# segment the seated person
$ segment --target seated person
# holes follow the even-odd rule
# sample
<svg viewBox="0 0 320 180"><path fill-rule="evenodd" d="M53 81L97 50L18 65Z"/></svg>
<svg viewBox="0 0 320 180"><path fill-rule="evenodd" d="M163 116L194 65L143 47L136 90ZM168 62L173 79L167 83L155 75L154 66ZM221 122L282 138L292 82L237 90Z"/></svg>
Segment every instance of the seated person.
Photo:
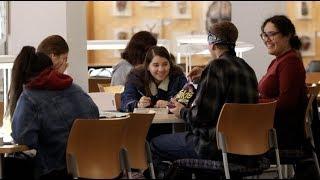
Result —
<svg viewBox="0 0 320 180"><path fill-rule="evenodd" d="M64 38L59 35L51 35L42 40L37 48L37 52L40 52L45 54L49 56L51 59L53 63L53 68L60 72L60 73L64 73L67 68L69 64L67 61L68 57L69 48L67 43L64 39Z"/></svg>
<svg viewBox="0 0 320 180"><path fill-rule="evenodd" d="M16 143L26 145L31 149L36 149L35 164L35 177L42 179L49 179L47 178L59 179L67 177L66 162L66 148L69 132L74 120L78 118L99 118L99 112L97 107L90 97L77 85L73 83L73 79L69 76L64 74L53 68L53 63L50 57L43 53L39 52L35 53L35 47L25 46L15 59L12 71L12 76L9 94L9 110L14 110L12 116L12 137Z"/></svg>
<svg viewBox="0 0 320 180"><path fill-rule="evenodd" d="M154 107L165 108L168 104L171 98L175 96L183 87L187 82L187 80L181 68L178 67L172 60L168 51L164 47L160 46L152 46L148 51L146 55L145 60L143 65L137 67L130 72L128 76L124 91L121 96L121 111L129 112L133 112L134 108L139 108Z"/></svg>
<svg viewBox="0 0 320 180"><path fill-rule="evenodd" d="M144 60L146 54L148 50L151 46L153 46L157 45L157 40L153 35L153 34L147 31L140 31L135 34L131 38L123 52L122 51L121 56L122 60L113 68L111 83L112 86L119 85L123 85L124 87L126 80L127 76L132 69L137 66L142 64Z"/></svg>
<svg viewBox="0 0 320 180"><path fill-rule="evenodd" d="M224 103L258 103L257 79L254 71L243 59L236 56L235 48L235 44L238 37L238 31L235 25L230 22L225 21L214 24L210 29L208 37L209 49L212 55L217 58L209 63L202 72L195 99L190 109L173 100L175 107L169 110L178 117L182 118L191 129L186 132L162 135L152 139L150 144L156 172L158 178L162 178L161 170L165 171L161 165L161 161L172 161L184 158L218 159L221 155L218 150L216 143L215 130L216 124L221 110Z"/></svg>
<svg viewBox="0 0 320 180"><path fill-rule="evenodd" d="M277 99L277 105L275 113L274 127L276 130L278 139L279 149L284 149L299 148L305 143L304 134L304 121L308 98L307 97L307 88L305 83L306 75L305 69L303 63L299 49L301 48L301 42L296 34L296 31L294 25L288 17L281 15L276 15L266 19L261 26L261 37L267 49L269 54L275 56L268 67L267 72L260 80L258 87L260 98L265 99Z"/></svg>

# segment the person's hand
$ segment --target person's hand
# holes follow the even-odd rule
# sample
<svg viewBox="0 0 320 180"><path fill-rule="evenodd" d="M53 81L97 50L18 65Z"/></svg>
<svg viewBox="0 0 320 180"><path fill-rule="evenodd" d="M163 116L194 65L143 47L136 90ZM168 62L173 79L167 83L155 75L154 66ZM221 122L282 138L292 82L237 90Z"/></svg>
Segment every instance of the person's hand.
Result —
<svg viewBox="0 0 320 180"><path fill-rule="evenodd" d="M54 69L61 73L64 73L67 68L69 65L69 63L67 61L63 60L59 61L56 61L52 64L54 64L53 67Z"/></svg>
<svg viewBox="0 0 320 180"><path fill-rule="evenodd" d="M155 105L155 107L160 108L164 108L170 103L168 101L162 100L158 100Z"/></svg>
<svg viewBox="0 0 320 180"><path fill-rule="evenodd" d="M202 73L204 69L200 67L196 67L192 68L192 69L187 76L189 78L187 79L191 81L198 80L200 78Z"/></svg>
<svg viewBox="0 0 320 180"><path fill-rule="evenodd" d="M151 105L151 98L150 97L142 96L139 101L137 105L139 109L140 108L144 108L147 107Z"/></svg>
<svg viewBox="0 0 320 180"><path fill-rule="evenodd" d="M176 117L180 118L180 112L183 107L185 107L184 105L178 102L174 99L171 99L171 103L173 103L175 107L174 108L170 108L169 111L175 115Z"/></svg>

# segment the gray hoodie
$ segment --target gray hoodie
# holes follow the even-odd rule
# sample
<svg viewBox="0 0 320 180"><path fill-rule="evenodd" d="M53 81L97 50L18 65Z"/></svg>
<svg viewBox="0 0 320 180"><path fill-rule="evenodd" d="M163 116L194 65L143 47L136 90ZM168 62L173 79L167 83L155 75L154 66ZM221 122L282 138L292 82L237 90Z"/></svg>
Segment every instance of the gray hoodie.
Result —
<svg viewBox="0 0 320 180"><path fill-rule="evenodd" d="M123 85L124 87L126 80L127 76L131 70L132 69L135 67L129 63L129 62L123 59L114 67L112 74L111 84L112 86L117 85Z"/></svg>

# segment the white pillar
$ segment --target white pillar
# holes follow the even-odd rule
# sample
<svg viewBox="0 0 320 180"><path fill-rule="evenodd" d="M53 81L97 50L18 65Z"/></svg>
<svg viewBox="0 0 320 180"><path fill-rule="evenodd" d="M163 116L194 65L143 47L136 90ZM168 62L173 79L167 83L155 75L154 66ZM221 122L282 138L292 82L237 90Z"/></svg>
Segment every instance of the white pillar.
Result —
<svg viewBox="0 0 320 180"><path fill-rule="evenodd" d="M69 67L66 72L73 77L75 83L76 83L82 87L84 91L88 92L88 81L87 54L87 47L86 10L86 1L67 1L66 6L66 20L67 40L70 49L69 56Z"/></svg>

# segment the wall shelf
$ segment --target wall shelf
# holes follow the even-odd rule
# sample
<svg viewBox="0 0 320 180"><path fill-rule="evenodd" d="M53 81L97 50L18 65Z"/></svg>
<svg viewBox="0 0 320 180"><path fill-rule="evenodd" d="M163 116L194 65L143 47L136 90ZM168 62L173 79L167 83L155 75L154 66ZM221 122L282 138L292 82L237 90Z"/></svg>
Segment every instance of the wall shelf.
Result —
<svg viewBox="0 0 320 180"><path fill-rule="evenodd" d="M130 40L87 40L87 50L110 50L125 49L126 46L129 41ZM163 46L165 47L169 50L171 49L170 44L170 40L164 39L160 39L158 40L158 44L159 46Z"/></svg>
<svg viewBox="0 0 320 180"><path fill-rule="evenodd" d="M188 35L184 36L177 37L176 43L177 63L181 63L181 58L183 55L186 59L186 73L191 70L192 64L191 56L195 54L206 55L210 55L208 48L207 39L207 35ZM87 50L111 50L124 49L129 41L130 40L87 40ZM236 50L237 56L242 57L244 52L251 51L254 47L254 45L249 43L243 42L237 42L235 50ZM169 52L172 52L172 41L165 39L158 39L158 46L163 46L167 48ZM98 64L100 65L92 64L88 65L89 67L98 66L107 67L111 65L107 63L105 64Z"/></svg>

